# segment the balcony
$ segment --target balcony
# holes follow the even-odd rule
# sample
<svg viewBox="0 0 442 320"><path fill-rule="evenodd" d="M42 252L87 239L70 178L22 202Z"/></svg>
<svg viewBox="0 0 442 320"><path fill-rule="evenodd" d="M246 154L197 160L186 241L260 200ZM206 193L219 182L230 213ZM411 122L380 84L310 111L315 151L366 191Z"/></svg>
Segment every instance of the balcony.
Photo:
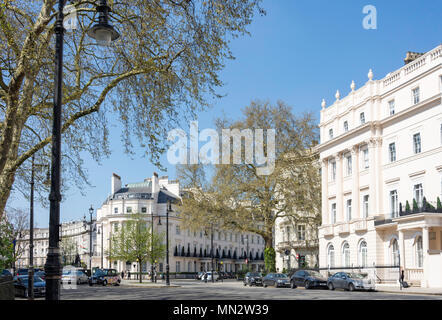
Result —
<svg viewBox="0 0 442 320"><path fill-rule="evenodd" d="M367 221L365 220L360 220L358 221L357 221L352 224L352 228L353 232L360 232L367 231Z"/></svg>
<svg viewBox="0 0 442 320"><path fill-rule="evenodd" d="M339 235L345 234L349 234L350 232L349 224L347 223L344 223L340 224L336 226L336 230Z"/></svg>
<svg viewBox="0 0 442 320"><path fill-rule="evenodd" d="M333 236L334 234L334 229L332 225L329 225L323 228L324 237L325 236Z"/></svg>

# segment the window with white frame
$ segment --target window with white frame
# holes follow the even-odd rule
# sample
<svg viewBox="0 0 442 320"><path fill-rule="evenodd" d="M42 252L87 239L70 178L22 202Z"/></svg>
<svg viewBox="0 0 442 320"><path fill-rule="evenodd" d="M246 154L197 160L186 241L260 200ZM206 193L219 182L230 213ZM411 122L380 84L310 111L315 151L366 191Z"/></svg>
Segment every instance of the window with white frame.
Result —
<svg viewBox="0 0 442 320"><path fill-rule="evenodd" d="M287 226L286 229L286 237L285 241L290 241L291 238L290 233L291 229L290 226Z"/></svg>
<svg viewBox="0 0 442 320"><path fill-rule="evenodd" d="M343 123L344 127L344 132L347 132L348 130L348 121L344 121L344 125Z"/></svg>
<svg viewBox="0 0 442 320"><path fill-rule="evenodd" d="M366 113L362 112L360 114L360 123L361 125L365 124L365 114Z"/></svg>
<svg viewBox="0 0 442 320"><path fill-rule="evenodd" d="M299 225L297 226L298 240L305 240L305 225Z"/></svg>
<svg viewBox="0 0 442 320"><path fill-rule="evenodd" d="M362 150L362 165L364 169L368 169L369 167L369 151L367 147L363 149Z"/></svg>
<svg viewBox="0 0 442 320"><path fill-rule="evenodd" d="M413 149L415 154L420 153L421 151L421 138L420 133L417 133L413 135Z"/></svg>
<svg viewBox="0 0 442 320"><path fill-rule="evenodd" d="M422 183L418 183L420 184L415 184L413 190L414 199L415 199L419 207L423 206L422 205L423 199L423 190Z"/></svg>
<svg viewBox="0 0 442 320"><path fill-rule="evenodd" d="M395 114L395 100L392 100L388 102L389 108L389 112L390 116Z"/></svg>
<svg viewBox="0 0 442 320"><path fill-rule="evenodd" d="M418 104L420 101L420 88L418 87L413 89L412 88L412 92L413 104Z"/></svg>
<svg viewBox="0 0 442 320"><path fill-rule="evenodd" d="M364 195L363 198L363 217L366 218L368 217L369 207L369 195Z"/></svg>
<svg viewBox="0 0 442 320"><path fill-rule="evenodd" d="M329 138L332 139L333 137L333 129L329 129Z"/></svg>
<svg viewBox="0 0 442 320"><path fill-rule="evenodd" d="M419 235L416 239L415 246L416 250L415 255L416 253L416 267L421 268L423 267L423 246L422 237L420 236Z"/></svg>
<svg viewBox="0 0 442 320"><path fill-rule="evenodd" d="M352 212L352 200L350 199L349 198L346 202L346 215L347 221L350 221L351 220Z"/></svg>
<svg viewBox="0 0 442 320"><path fill-rule="evenodd" d="M391 162L395 162L396 160L396 148L395 143L390 143L389 146L389 161Z"/></svg>
<svg viewBox="0 0 442 320"><path fill-rule="evenodd" d="M331 206L331 223L334 224L336 223L336 203L333 203Z"/></svg>
<svg viewBox="0 0 442 320"><path fill-rule="evenodd" d="M398 195L397 190L391 190L390 193L390 207L391 217L393 218L398 217L399 210L398 209Z"/></svg>
<svg viewBox="0 0 442 320"><path fill-rule="evenodd" d="M115 207L114 209L114 213L117 214L118 214L118 207Z"/></svg>
<svg viewBox="0 0 442 320"><path fill-rule="evenodd" d="M328 265L331 269L332 268L335 266L335 255L334 246L330 244L328 247L327 254Z"/></svg>
<svg viewBox="0 0 442 320"><path fill-rule="evenodd" d="M350 176L352 173L352 157L351 155L347 155L346 158L346 172L347 176Z"/></svg>
<svg viewBox="0 0 442 320"><path fill-rule="evenodd" d="M126 210L127 213L132 213L132 207L127 207Z"/></svg>
<svg viewBox="0 0 442 320"><path fill-rule="evenodd" d="M391 262L393 266L398 266L400 265L399 256L399 249L398 242L396 238L393 238L392 242L391 240L390 250L391 248Z"/></svg>
<svg viewBox="0 0 442 320"><path fill-rule="evenodd" d="M336 161L331 161L331 169L332 167L331 174L331 181L335 181L336 179Z"/></svg>
<svg viewBox="0 0 442 320"><path fill-rule="evenodd" d="M176 261L176 270L177 274L179 272L181 272L180 267L180 261Z"/></svg>
<svg viewBox="0 0 442 320"><path fill-rule="evenodd" d="M367 265L367 244L365 240L364 240L360 242L359 247L359 265L362 267L366 267Z"/></svg>
<svg viewBox="0 0 442 320"><path fill-rule="evenodd" d="M347 241L343 244L342 251L342 260L345 268L346 267L350 267L350 247Z"/></svg>

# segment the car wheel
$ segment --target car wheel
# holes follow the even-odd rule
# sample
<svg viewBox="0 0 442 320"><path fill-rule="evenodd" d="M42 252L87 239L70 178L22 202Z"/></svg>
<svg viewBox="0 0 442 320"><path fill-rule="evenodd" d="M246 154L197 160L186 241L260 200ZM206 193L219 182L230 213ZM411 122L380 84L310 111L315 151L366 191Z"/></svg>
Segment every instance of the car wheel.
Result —
<svg viewBox="0 0 442 320"><path fill-rule="evenodd" d="M353 284L351 283L350 283L348 288L349 292L350 290L351 292L355 290L355 288Z"/></svg>
<svg viewBox="0 0 442 320"><path fill-rule="evenodd" d="M305 283L305 289L311 289L311 286L310 281L307 280Z"/></svg>
<svg viewBox="0 0 442 320"><path fill-rule="evenodd" d="M329 290L335 290L335 289L332 283L330 282L328 285Z"/></svg>
<svg viewBox="0 0 442 320"><path fill-rule="evenodd" d="M267 288L267 284L264 284L264 288Z"/></svg>
<svg viewBox="0 0 442 320"><path fill-rule="evenodd" d="M105 286L107 285L107 280L103 280L103 284L102 282L103 286Z"/></svg>
<svg viewBox="0 0 442 320"><path fill-rule="evenodd" d="M247 284L248 283L244 282L244 286L247 286Z"/></svg>
<svg viewBox="0 0 442 320"><path fill-rule="evenodd" d="M296 286L293 280L292 282L291 280L290 285L291 289L295 289L296 287Z"/></svg>

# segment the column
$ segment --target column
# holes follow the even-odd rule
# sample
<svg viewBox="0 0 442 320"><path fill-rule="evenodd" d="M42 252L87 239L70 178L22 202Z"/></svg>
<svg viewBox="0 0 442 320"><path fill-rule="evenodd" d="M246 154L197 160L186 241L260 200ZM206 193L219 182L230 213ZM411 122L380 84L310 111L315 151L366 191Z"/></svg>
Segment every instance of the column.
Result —
<svg viewBox="0 0 442 320"><path fill-rule="evenodd" d="M384 212L383 209L383 191L382 170L382 138L376 138L376 156L375 163L376 189L377 193L376 202L377 204L376 209L378 213Z"/></svg>
<svg viewBox="0 0 442 320"><path fill-rule="evenodd" d="M322 173L322 224L325 225L329 224L330 222L329 214L328 197L328 159L323 159L322 162L321 175Z"/></svg>
<svg viewBox="0 0 442 320"><path fill-rule="evenodd" d="M376 170L375 165L376 143L374 139L370 139L368 142L368 146L369 168L370 183L369 192L369 207L371 212L370 213L371 216L380 214L377 210L376 184Z"/></svg>
<svg viewBox="0 0 442 320"><path fill-rule="evenodd" d="M359 181L359 146L355 146L354 145L351 151L352 157L352 200L353 214L352 214L354 218L360 218L364 215L361 213L360 206Z"/></svg>
<svg viewBox="0 0 442 320"><path fill-rule="evenodd" d="M428 279L429 269L428 271L429 266L428 262L429 240L429 228L427 227L423 227L422 233L423 247L423 278L421 283L421 287L428 287Z"/></svg>
<svg viewBox="0 0 442 320"><path fill-rule="evenodd" d="M336 163L336 179L337 193L336 198L337 222L342 222L346 219L344 219L343 202L343 182L342 161L342 157L343 157L342 153L339 153L335 155Z"/></svg>
<svg viewBox="0 0 442 320"><path fill-rule="evenodd" d="M398 231L399 237L399 242L398 240L400 259L400 265L405 271L405 260L406 262L405 255L405 246L404 235L404 231L400 230Z"/></svg>

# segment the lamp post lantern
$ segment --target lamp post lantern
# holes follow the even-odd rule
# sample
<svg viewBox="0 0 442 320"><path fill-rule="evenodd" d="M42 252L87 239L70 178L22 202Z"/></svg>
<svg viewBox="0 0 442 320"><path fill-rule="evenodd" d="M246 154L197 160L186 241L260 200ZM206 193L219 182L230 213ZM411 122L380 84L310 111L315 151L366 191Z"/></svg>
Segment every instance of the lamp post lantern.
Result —
<svg viewBox="0 0 442 320"><path fill-rule="evenodd" d="M49 198L50 202L49 233L49 245L47 257L44 269L46 274L45 278L46 282L46 300L60 300L60 294L61 266L59 245L60 237L59 233L60 223L60 206L61 196L60 189L61 167L61 126L62 104L63 64L63 43L64 33L63 22L64 16L63 11L66 0L58 0L58 12L54 30L56 35L55 58L55 88L53 106L52 140L51 175L51 186ZM107 23L109 8L106 4L106 0L100 0L100 4L96 7L99 14L99 22L88 33L89 36L95 39L100 43L101 39L114 40L120 37L113 27Z"/></svg>

